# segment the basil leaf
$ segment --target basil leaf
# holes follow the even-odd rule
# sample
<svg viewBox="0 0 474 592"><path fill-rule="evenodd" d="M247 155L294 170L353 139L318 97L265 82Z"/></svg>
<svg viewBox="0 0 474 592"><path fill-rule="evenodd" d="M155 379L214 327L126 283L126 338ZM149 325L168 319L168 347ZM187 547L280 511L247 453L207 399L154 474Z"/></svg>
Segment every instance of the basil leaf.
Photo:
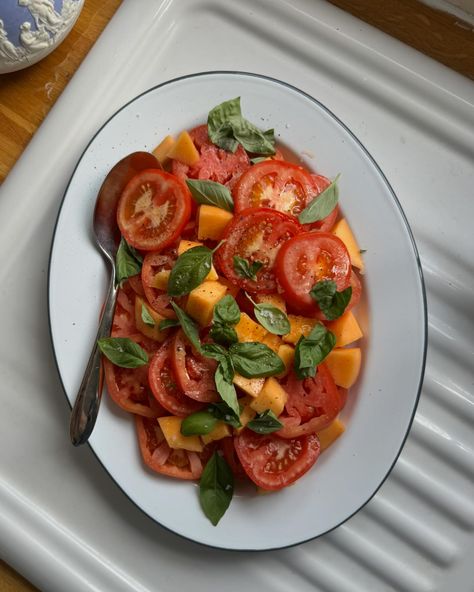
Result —
<svg viewBox="0 0 474 592"><path fill-rule="evenodd" d="M272 376L284 371L285 367L282 361L277 354L264 344L255 342L246 342L242 343L237 343L230 346L229 351L235 370L240 374L247 378Z"/></svg>
<svg viewBox="0 0 474 592"><path fill-rule="evenodd" d="M217 343L226 346L228 346L238 341L238 336L236 331L233 326L227 325L222 323L214 322L210 330L209 334L212 339Z"/></svg>
<svg viewBox="0 0 474 592"><path fill-rule="evenodd" d="M217 390L222 399L230 408L236 416L240 416L240 410L235 387L232 382L228 380L229 376L229 365L225 363L219 363L215 373L215 382Z"/></svg>
<svg viewBox="0 0 474 592"><path fill-rule="evenodd" d="M200 435L209 434L217 424L218 420L213 414L208 411L199 411L184 418L181 424L181 434L185 436Z"/></svg>
<svg viewBox="0 0 474 592"><path fill-rule="evenodd" d="M350 286L340 292L337 291L336 283L332 280L322 280L315 284L309 293L316 301L320 309L328 320L333 320L339 318L344 312L351 299L352 293L352 287Z"/></svg>
<svg viewBox="0 0 474 592"><path fill-rule="evenodd" d="M285 312L272 305L263 303L261 304L257 304L254 308L254 314L260 324L269 332L278 335L284 335L290 332L291 328L288 318Z"/></svg>
<svg viewBox="0 0 474 592"><path fill-rule="evenodd" d="M176 319L163 319L159 324L159 330L162 331L173 327L180 326L180 322Z"/></svg>
<svg viewBox="0 0 474 592"><path fill-rule="evenodd" d="M171 304L178 318L179 323L183 331L190 342L198 352L202 352L202 348L199 336L199 331L197 326L191 317L190 317L177 305L171 300Z"/></svg>
<svg viewBox="0 0 474 592"><path fill-rule="evenodd" d="M206 343L201 346L201 353L208 357L220 362L225 359L228 355L227 351L220 345L213 343Z"/></svg>
<svg viewBox="0 0 474 592"><path fill-rule="evenodd" d="M275 146L274 131L273 129L263 132L254 125L244 118L240 118L240 120L236 120L231 123L234 138L240 143L247 152L255 154L270 155L275 154Z"/></svg>
<svg viewBox="0 0 474 592"><path fill-rule="evenodd" d="M237 428L241 427L240 416L240 411L238 416L234 411L223 401L211 404L208 408L208 412L212 414L216 419L223 421L233 427Z"/></svg>
<svg viewBox="0 0 474 592"><path fill-rule="evenodd" d="M320 322L315 326L307 337L301 337L297 343L295 349L294 367L297 377L301 379L315 376L317 365L320 364L335 346L336 338L334 334L326 329Z"/></svg>
<svg viewBox="0 0 474 592"><path fill-rule="evenodd" d="M272 410L269 409L258 415L248 423L246 427L257 433L262 434L268 434L277 431L283 427L283 425L278 419Z"/></svg>
<svg viewBox="0 0 474 592"><path fill-rule="evenodd" d="M238 305L236 301L232 295L228 294L223 297L214 307L213 316L214 321L217 322L234 325L240 321L240 310Z"/></svg>
<svg viewBox="0 0 474 592"><path fill-rule="evenodd" d="M254 261L250 263L245 259L238 256L233 256L233 266L234 270L238 276L244 278L256 281L257 277L256 275L259 270L263 267L263 263L259 261Z"/></svg>
<svg viewBox="0 0 474 592"><path fill-rule="evenodd" d="M225 186L216 182L208 180L187 179L186 183L195 201L199 204L209 205L233 212L234 208L234 204L230 190Z"/></svg>
<svg viewBox="0 0 474 592"><path fill-rule="evenodd" d="M257 164L259 163L267 160L267 157L263 156L259 157L251 158L250 161L253 164Z"/></svg>
<svg viewBox="0 0 474 592"><path fill-rule="evenodd" d="M234 480L232 471L222 456L214 452L203 471L200 481L200 486L199 497L202 508L206 516L215 527L226 511L229 506L233 496L234 486Z"/></svg>
<svg viewBox="0 0 474 592"><path fill-rule="evenodd" d="M155 322L149 311L147 307L144 303L142 303L141 314L141 318L143 322L147 325L151 327L155 327Z"/></svg>
<svg viewBox="0 0 474 592"><path fill-rule="evenodd" d="M168 294L176 297L186 295L203 282L206 277L210 272L212 264L212 251L208 248L204 246L196 246L182 253L178 258L170 273L167 290Z"/></svg>
<svg viewBox="0 0 474 592"><path fill-rule="evenodd" d="M116 255L116 283L120 284L127 279L141 272L142 264L143 260L140 254L124 240L122 236Z"/></svg>
<svg viewBox="0 0 474 592"><path fill-rule="evenodd" d="M126 368L136 368L148 364L148 356L145 350L135 342L128 338L119 338L109 337L100 339L97 342L99 349L114 365Z"/></svg>
<svg viewBox="0 0 474 592"><path fill-rule="evenodd" d="M298 219L301 224L308 224L325 218L334 208L338 202L339 190L337 182L340 176L341 175L337 175L333 182L322 192L312 199L312 200L304 210L299 214Z"/></svg>

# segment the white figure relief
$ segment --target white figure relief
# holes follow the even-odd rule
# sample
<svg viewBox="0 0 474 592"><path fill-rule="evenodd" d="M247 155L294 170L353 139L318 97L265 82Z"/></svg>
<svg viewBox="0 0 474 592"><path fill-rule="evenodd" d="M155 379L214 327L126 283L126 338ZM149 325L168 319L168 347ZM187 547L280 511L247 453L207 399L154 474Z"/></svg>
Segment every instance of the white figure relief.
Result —
<svg viewBox="0 0 474 592"><path fill-rule="evenodd" d="M1 56L8 60L14 61L21 57L21 48L17 48L13 43L8 40L8 36L4 26L4 23L2 19L0 19L0 56Z"/></svg>
<svg viewBox="0 0 474 592"><path fill-rule="evenodd" d="M48 48L52 41L49 35L44 28L39 29L36 31L31 31L31 23L25 21L20 27L20 41L28 53L37 51Z"/></svg>
<svg viewBox="0 0 474 592"><path fill-rule="evenodd" d="M60 15L55 11L52 0L18 0L18 4L21 6L27 7L35 21L38 30L43 28L49 31L53 34L58 33L63 26L63 22Z"/></svg>

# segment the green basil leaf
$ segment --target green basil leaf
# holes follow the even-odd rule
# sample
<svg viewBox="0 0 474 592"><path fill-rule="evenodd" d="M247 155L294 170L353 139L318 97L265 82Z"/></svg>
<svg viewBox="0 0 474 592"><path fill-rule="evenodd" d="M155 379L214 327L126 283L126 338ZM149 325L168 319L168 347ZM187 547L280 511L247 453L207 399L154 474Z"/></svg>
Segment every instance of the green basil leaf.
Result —
<svg viewBox="0 0 474 592"><path fill-rule="evenodd" d="M238 373L247 378L272 376L284 371L285 367L282 361L277 354L264 344L255 342L245 342L231 345L229 349L230 356L235 369Z"/></svg>
<svg viewBox="0 0 474 592"><path fill-rule="evenodd" d="M200 435L208 434L213 430L217 423L218 419L213 414L208 411L199 411L184 418L181 424L181 434L185 436Z"/></svg>
<svg viewBox="0 0 474 592"><path fill-rule="evenodd" d="M232 471L222 456L215 451L203 471L200 481L200 486L199 497L202 508L206 516L215 527L226 511L229 506L233 496L234 486L234 480Z"/></svg>
<svg viewBox="0 0 474 592"><path fill-rule="evenodd" d="M227 351L221 345L213 343L206 343L201 346L201 353L208 357L220 362L225 359L228 355Z"/></svg>
<svg viewBox="0 0 474 592"><path fill-rule="evenodd" d="M116 283L120 284L128 278L138 274L141 272L142 264L143 260L140 254L124 240L122 236L116 256Z"/></svg>
<svg viewBox="0 0 474 592"><path fill-rule="evenodd" d="M243 278L248 279L255 281L257 280L257 272L263 267L263 263L259 261L254 261L251 263L247 260L238 256L233 256L233 264L234 270L238 276Z"/></svg>
<svg viewBox="0 0 474 592"><path fill-rule="evenodd" d="M155 322L149 311L147 307L144 303L142 303L141 316L142 321L147 325L151 327L155 327Z"/></svg>
<svg viewBox="0 0 474 592"><path fill-rule="evenodd" d="M230 408L236 416L240 416L240 410L236 391L235 387L229 378L229 365L221 362L218 366L215 373L215 382L217 390L222 399Z"/></svg>
<svg viewBox="0 0 474 592"><path fill-rule="evenodd" d="M228 346L238 341L238 336L236 330L232 326L217 322L214 322L210 330L209 334L212 339L217 343L226 346Z"/></svg>
<svg viewBox="0 0 474 592"><path fill-rule="evenodd" d="M212 265L212 251L208 248L204 246L196 246L186 251L179 256L170 273L167 290L169 295L177 297L185 295L201 284L209 273Z"/></svg>
<svg viewBox="0 0 474 592"><path fill-rule="evenodd" d="M114 365L126 368L136 368L148 364L148 356L145 350L135 342L128 338L119 338L109 337L100 339L97 342L99 349Z"/></svg>
<svg viewBox="0 0 474 592"><path fill-rule="evenodd" d="M196 203L217 207L233 213L234 205L231 193L227 187L219 183L208 180L187 179L186 183Z"/></svg>
<svg viewBox="0 0 474 592"><path fill-rule="evenodd" d="M269 332L278 335L284 335L290 332L291 328L288 318L285 312L276 307L269 304L260 303L254 307L254 314L259 323Z"/></svg>
<svg viewBox="0 0 474 592"><path fill-rule="evenodd" d="M334 347L336 340L335 335L324 327L325 326L318 322L307 337L301 337L297 343L295 349L294 367L296 375L301 379L315 376L317 365L321 363Z"/></svg>
<svg viewBox="0 0 474 592"><path fill-rule="evenodd" d="M175 303L171 300L171 304L177 316L180 325L183 331L190 342L198 352L202 352L202 348L199 335L199 331L198 327L191 317L186 313Z"/></svg>
<svg viewBox="0 0 474 592"><path fill-rule="evenodd" d="M268 434L277 431L283 427L283 425L278 419L272 410L269 409L258 415L248 423L246 427L257 433L262 434Z"/></svg>
<svg viewBox="0 0 474 592"><path fill-rule="evenodd" d="M240 412L238 416L224 401L219 402L211 404L208 408L208 412L212 414L215 418L224 422L236 428L241 427L240 416Z"/></svg>
<svg viewBox="0 0 474 592"><path fill-rule="evenodd" d="M337 291L336 283L332 280L322 280L315 284L309 293L317 303L327 320L333 320L339 318L344 312L351 299L352 293L352 287L350 286L340 292Z"/></svg>
<svg viewBox="0 0 474 592"><path fill-rule="evenodd" d="M339 195L338 180L341 175L337 175L333 182L321 193L312 199L312 200L304 210L299 214L298 219L301 224L306 224L321 220L331 213L334 208L337 204Z"/></svg>
<svg viewBox="0 0 474 592"><path fill-rule="evenodd" d="M159 331L163 331L167 329L175 327L180 326L180 322L176 319L163 319L159 324Z"/></svg>
<svg viewBox="0 0 474 592"><path fill-rule="evenodd" d="M234 325L240 321L240 310L238 305L235 299L232 295L228 294L223 297L214 307L213 316L214 321L217 322Z"/></svg>
<svg viewBox="0 0 474 592"><path fill-rule="evenodd" d="M275 154L275 146L274 131L273 129L263 132L254 125L244 118L240 118L231 122L233 136L243 147L248 152L254 154L271 155Z"/></svg>
<svg viewBox="0 0 474 592"><path fill-rule="evenodd" d="M259 163L267 160L267 157L263 156L259 157L251 158L250 161L253 164L257 164Z"/></svg>

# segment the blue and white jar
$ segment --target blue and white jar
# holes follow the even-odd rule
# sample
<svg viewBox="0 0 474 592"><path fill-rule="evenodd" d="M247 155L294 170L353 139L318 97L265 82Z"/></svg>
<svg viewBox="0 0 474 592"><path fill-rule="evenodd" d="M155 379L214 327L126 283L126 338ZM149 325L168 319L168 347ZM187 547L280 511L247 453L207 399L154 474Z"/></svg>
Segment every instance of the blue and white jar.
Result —
<svg viewBox="0 0 474 592"><path fill-rule="evenodd" d="M84 0L0 0L0 74L19 70L37 62L50 53L59 45L70 31L79 16Z"/></svg>

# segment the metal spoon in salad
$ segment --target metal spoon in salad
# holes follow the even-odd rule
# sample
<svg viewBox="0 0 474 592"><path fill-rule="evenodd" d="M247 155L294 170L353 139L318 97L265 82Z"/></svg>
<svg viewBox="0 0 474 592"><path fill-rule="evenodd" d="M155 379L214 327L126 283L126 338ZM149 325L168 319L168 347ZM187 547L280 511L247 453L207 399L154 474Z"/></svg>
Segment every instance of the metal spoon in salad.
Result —
<svg viewBox="0 0 474 592"><path fill-rule="evenodd" d="M151 153L143 152L134 152L119 161L110 171L106 177L98 193L93 218L93 230L97 246L110 266L111 271L107 294L100 319L98 331L82 381L72 411L70 422L70 437L74 446L79 446L88 440L95 424L99 409L103 384L101 368L101 353L97 344L98 340L110 334L118 289L116 278L115 260L120 240L120 234L116 220L116 213L117 203L125 186L132 177L140 171L149 168L161 168L157 160Z"/></svg>

